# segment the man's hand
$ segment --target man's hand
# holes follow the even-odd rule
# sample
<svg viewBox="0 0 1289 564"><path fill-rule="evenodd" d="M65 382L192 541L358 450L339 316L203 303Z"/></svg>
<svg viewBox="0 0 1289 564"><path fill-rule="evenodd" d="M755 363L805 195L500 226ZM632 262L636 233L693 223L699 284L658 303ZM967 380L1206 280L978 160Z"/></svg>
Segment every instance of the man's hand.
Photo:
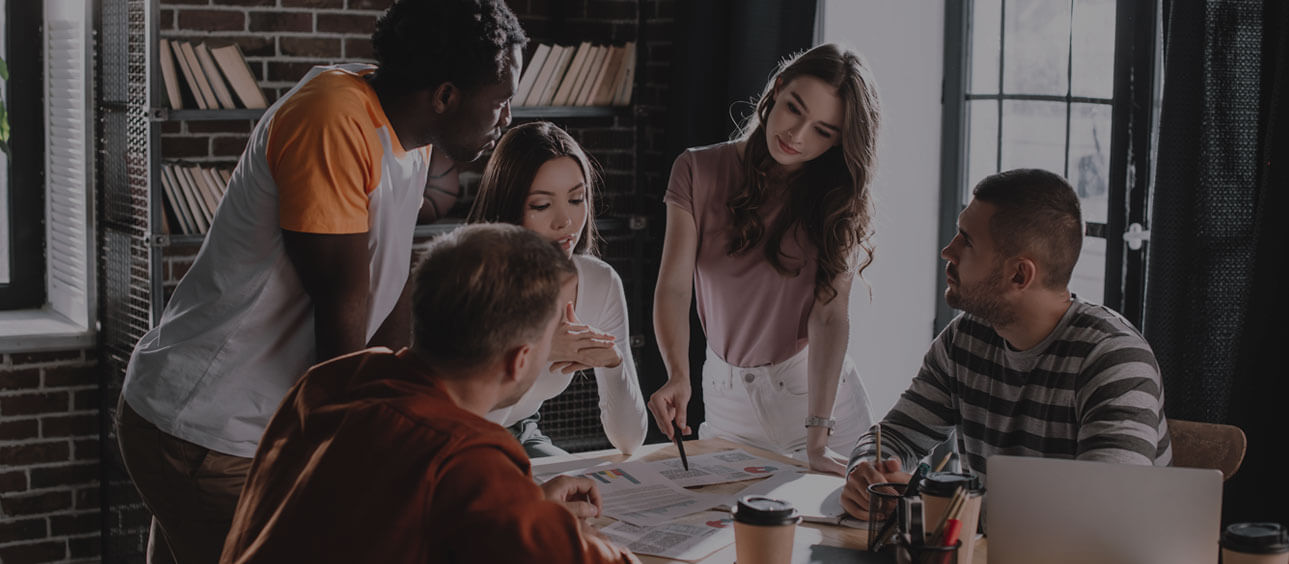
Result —
<svg viewBox="0 0 1289 564"><path fill-rule="evenodd" d="M586 477L558 476L544 483L540 486L547 500L558 502L566 507L579 521L599 516L602 505L601 496L592 480Z"/></svg>
<svg viewBox="0 0 1289 564"><path fill-rule="evenodd" d="M862 520L885 519L895 507L871 507L868 486L877 483L907 483L911 477L909 473L900 471L900 461L889 459L875 463L865 461L856 466L847 477L841 500L842 506L852 517ZM899 493L890 489L891 494Z"/></svg>
<svg viewBox="0 0 1289 564"><path fill-rule="evenodd" d="M621 358L614 346L616 340L612 334L600 332L594 328L579 322L576 317L572 302L566 305L564 317L554 336L549 358L552 363L551 370L566 373L589 368L600 367L612 368L621 364Z"/></svg>

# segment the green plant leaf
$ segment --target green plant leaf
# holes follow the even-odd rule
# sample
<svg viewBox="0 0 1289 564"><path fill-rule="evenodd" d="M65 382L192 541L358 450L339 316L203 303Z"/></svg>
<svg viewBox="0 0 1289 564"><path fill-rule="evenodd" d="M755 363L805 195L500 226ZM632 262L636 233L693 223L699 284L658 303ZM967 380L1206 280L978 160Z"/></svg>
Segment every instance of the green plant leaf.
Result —
<svg viewBox="0 0 1289 564"><path fill-rule="evenodd" d="M7 66L7 64L3 58L0 58L0 79L7 80L9 77L9 72Z"/></svg>

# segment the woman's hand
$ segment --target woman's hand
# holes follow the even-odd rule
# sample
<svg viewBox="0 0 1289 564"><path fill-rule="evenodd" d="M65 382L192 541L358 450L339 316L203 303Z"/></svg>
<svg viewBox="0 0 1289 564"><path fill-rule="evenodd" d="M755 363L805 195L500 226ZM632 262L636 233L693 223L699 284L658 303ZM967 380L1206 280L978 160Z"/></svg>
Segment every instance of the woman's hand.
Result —
<svg viewBox="0 0 1289 564"><path fill-rule="evenodd" d="M660 429L669 439L673 439L673 423L683 430L684 436L693 433L686 424L687 412L687 405L692 393L691 387L687 377L681 378L673 377L653 394L648 403L648 407L655 417L656 423Z"/></svg>
<svg viewBox="0 0 1289 564"><path fill-rule="evenodd" d="M621 362L621 357L615 349L615 337L611 334L601 332L594 328L579 322L576 317L573 303L566 304L564 317L554 335L549 359L552 363L552 370L567 373L589 368L600 367L610 368L618 366Z"/></svg>
<svg viewBox="0 0 1289 564"><path fill-rule="evenodd" d="M807 455L810 469L817 472L829 473L844 476L845 472L845 459L840 455L826 447L827 429L823 427L807 427L807 445L815 444L811 435L820 432L823 436L823 443L815 447L807 447Z"/></svg>

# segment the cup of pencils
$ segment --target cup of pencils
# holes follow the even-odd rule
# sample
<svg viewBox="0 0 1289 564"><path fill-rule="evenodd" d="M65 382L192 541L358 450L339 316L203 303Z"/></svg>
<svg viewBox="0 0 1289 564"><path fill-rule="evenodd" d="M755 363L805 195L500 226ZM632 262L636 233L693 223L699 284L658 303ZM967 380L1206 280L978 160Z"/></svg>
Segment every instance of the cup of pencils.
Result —
<svg viewBox="0 0 1289 564"><path fill-rule="evenodd" d="M947 540L952 529L954 539L961 539L962 549L956 562L963 564L969 564L972 559L976 534L984 491L978 476L963 473L931 472L922 480L919 493L922 502L925 544L953 544Z"/></svg>
<svg viewBox="0 0 1289 564"><path fill-rule="evenodd" d="M891 543L897 533L902 532L898 524L901 520L901 501L907 484L892 482L871 483L867 488L869 495L869 508L870 514L868 536L869 540L868 547L871 552L878 552Z"/></svg>
<svg viewBox="0 0 1289 564"><path fill-rule="evenodd" d="M952 543L943 543L938 544L916 542L908 535L900 535L896 540L896 563L901 564L952 564L956 561L963 542L955 539Z"/></svg>

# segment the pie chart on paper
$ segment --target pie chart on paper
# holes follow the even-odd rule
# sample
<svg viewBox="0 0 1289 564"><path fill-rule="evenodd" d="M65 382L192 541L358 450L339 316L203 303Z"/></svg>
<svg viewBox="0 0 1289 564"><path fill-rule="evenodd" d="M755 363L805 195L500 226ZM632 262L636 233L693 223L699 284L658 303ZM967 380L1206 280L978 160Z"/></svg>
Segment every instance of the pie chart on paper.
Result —
<svg viewBox="0 0 1289 564"><path fill-rule="evenodd" d="M764 474L771 473L777 470L777 467L767 466L749 466L744 468L744 471L751 474Z"/></svg>

